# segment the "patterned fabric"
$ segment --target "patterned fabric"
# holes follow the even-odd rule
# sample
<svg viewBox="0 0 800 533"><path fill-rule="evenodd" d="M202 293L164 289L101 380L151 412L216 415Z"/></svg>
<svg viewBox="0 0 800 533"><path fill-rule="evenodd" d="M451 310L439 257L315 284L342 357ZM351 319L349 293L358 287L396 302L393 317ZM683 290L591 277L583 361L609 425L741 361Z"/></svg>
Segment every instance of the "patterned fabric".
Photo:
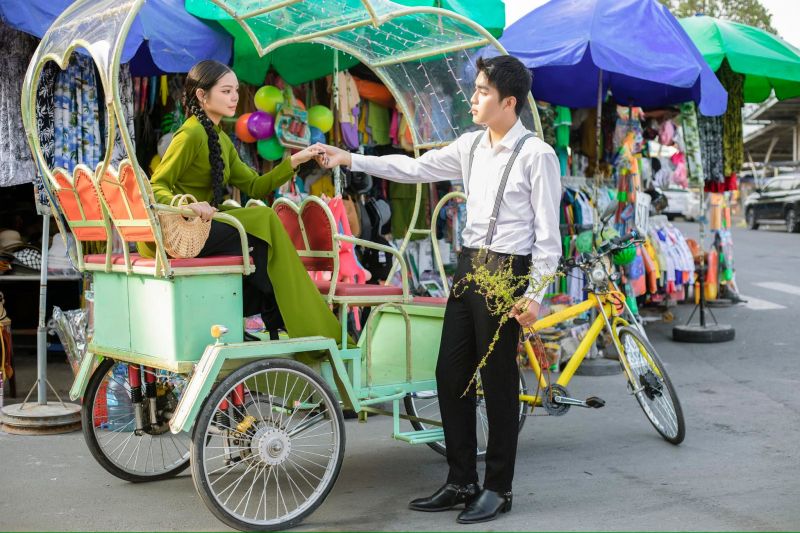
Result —
<svg viewBox="0 0 800 533"><path fill-rule="evenodd" d="M36 96L36 115L40 146L46 163L49 168L53 168L54 162L55 139L54 122L54 99L55 83L60 69L55 62L47 62L42 71ZM42 176L37 170L34 181L37 191L36 195L39 205L45 206L50 204L42 182Z"/></svg>
<svg viewBox="0 0 800 533"><path fill-rule="evenodd" d="M124 64L120 66L119 79L119 94L126 123L126 127L135 148L136 144L134 121L133 84L130 68L128 64ZM119 130L117 130L111 160L112 163L116 168L123 159L135 157L135 153L129 156L126 151ZM104 134L101 140L103 145L105 143L106 135Z"/></svg>
<svg viewBox="0 0 800 533"><path fill-rule="evenodd" d="M722 117L707 117L698 113L698 119L700 148L702 155L702 161L703 175L706 183L717 183L724 182L723 165L723 122Z"/></svg>
<svg viewBox="0 0 800 533"><path fill-rule="evenodd" d="M97 78L94 64L89 57L74 53L66 70L59 72L55 85L54 104L54 129L55 135L54 166L64 168L71 172L77 164L84 164L93 170L102 157L102 138L100 126L100 115Z"/></svg>
<svg viewBox="0 0 800 533"><path fill-rule="evenodd" d="M543 132L543 140L550 146L555 147L556 143L555 116L555 111L554 107L548 104L537 102L537 108Z"/></svg>
<svg viewBox="0 0 800 533"><path fill-rule="evenodd" d="M728 103L726 111L722 118L723 124L723 172L726 177L741 171L744 158L742 108L744 104L744 76L732 71L727 61L724 60L717 72L717 76L728 94Z"/></svg>
<svg viewBox="0 0 800 533"><path fill-rule="evenodd" d="M700 144L700 135L697 115L694 102L689 102L681 105L681 118L682 134L685 146L685 151L690 182L694 184L701 184L704 182L703 161Z"/></svg>
<svg viewBox="0 0 800 533"><path fill-rule="evenodd" d="M0 40L3 44L0 61L0 186L10 186L32 182L35 174L35 165L25 137L21 111L21 90L28 64L36 46L37 40L0 22Z"/></svg>

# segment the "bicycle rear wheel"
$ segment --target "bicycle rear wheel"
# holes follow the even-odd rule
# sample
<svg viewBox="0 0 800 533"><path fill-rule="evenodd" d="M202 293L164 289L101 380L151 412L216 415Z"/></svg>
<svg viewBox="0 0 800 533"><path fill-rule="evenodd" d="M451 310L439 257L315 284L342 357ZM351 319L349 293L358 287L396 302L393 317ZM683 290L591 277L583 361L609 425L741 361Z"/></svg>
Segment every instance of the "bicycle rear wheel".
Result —
<svg viewBox="0 0 800 533"><path fill-rule="evenodd" d="M441 421L441 416L437 391L421 391L405 396L404 401L404 406L407 414L413 417L425 418L430 420ZM479 377L477 385L479 392L476 399L477 423L476 433L478 442L477 453L477 460L484 460L488 443L488 417L486 411L485 399L482 392L482 386ZM519 408L519 422L518 431L521 432L525 422L529 408L529 403L520 401ZM445 440L428 443L429 447L441 455L446 456ZM436 427L416 420L410 420L412 427L419 432ZM527 385L522 371L520 371L519 380L519 394L527 394Z"/></svg>
<svg viewBox="0 0 800 533"><path fill-rule="evenodd" d="M617 330L622 353L636 381L629 383L633 393L646 416L658 433L666 440L675 445L680 444L685 439L685 425L681 405L670 379L656 351L645 337L633 327L625 326Z"/></svg>

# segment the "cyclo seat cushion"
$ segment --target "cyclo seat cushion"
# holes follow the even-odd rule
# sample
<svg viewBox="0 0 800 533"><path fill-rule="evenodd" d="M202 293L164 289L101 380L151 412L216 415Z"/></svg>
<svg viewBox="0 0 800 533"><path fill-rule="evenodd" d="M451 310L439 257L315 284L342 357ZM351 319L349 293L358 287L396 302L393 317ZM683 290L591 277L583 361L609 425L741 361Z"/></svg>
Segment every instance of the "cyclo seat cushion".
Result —
<svg viewBox="0 0 800 533"><path fill-rule="evenodd" d="M190 258L169 258L171 268L193 268L225 266L236 266L242 264L242 256L230 255ZM130 254L131 264L138 267L155 267L156 262L155 258L147 258L143 257L138 254ZM92 254L84 256L84 261L88 264L105 264L106 258L106 254ZM124 254L112 254L111 261L111 265L125 265ZM249 263L253 264L252 256Z"/></svg>

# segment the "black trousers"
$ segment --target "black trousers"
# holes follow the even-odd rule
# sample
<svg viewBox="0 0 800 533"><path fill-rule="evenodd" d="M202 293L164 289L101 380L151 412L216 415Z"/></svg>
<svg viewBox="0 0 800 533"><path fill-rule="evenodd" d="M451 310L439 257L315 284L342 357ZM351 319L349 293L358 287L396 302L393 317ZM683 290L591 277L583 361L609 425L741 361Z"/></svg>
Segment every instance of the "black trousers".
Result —
<svg viewBox="0 0 800 533"><path fill-rule="evenodd" d="M275 297L273 288L267 270L267 255L268 247L267 243L248 234L248 244L255 268L255 272L243 278L243 316L249 316L260 313L268 330L272 331L285 328ZM212 221L209 236L198 257L204 257L218 255L241 255L242 251L239 233L235 228L222 222Z"/></svg>
<svg viewBox="0 0 800 533"><path fill-rule="evenodd" d="M473 285L467 284L462 292L456 289L457 297L452 291L447 302L436 374L439 401L443 424L449 471L447 483L466 484L478 481L476 458L477 445L476 424L476 399L474 386L466 397L462 395L481 359L486 353L500 322L500 317L490 315L484 296L476 292ZM516 358L520 327L516 320L510 318L503 326L494 349L480 375L487 412L489 433L485 462L486 467L484 488L500 492L511 491L517 445L519 417L519 371ZM494 271L508 256L490 253L487 259L475 259L474 250L465 249L460 256L454 278L454 285L474 268L473 261L480 260ZM512 268L516 277L530 273L530 257L513 256ZM517 298L525 294L522 288Z"/></svg>

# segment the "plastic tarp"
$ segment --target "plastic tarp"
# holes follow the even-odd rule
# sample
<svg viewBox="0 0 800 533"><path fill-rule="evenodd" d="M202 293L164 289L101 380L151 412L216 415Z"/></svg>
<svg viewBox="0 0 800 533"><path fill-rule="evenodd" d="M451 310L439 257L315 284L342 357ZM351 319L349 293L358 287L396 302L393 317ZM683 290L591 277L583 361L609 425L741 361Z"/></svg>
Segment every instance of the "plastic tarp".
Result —
<svg viewBox="0 0 800 533"><path fill-rule="evenodd" d="M213 59L229 64L232 51L232 37L220 28L215 28L186 12L183 0L147 0L132 25L124 46L121 59L123 63L133 61L132 70L135 74L155 74L153 67L164 72L186 72L197 62L204 59ZM72 4L74 0L1 0L0 5L0 14L10 26L41 38L61 13ZM107 11L110 7L102 2L98 2ZM122 7L126 2L118 2L115 7Z"/></svg>
<svg viewBox="0 0 800 533"><path fill-rule="evenodd" d="M287 83L294 85L302 83L330 74L333 70L333 49L312 43L287 44L263 56L259 55L244 28L219 6L212 6L208 0L185 0L186 10L199 17L215 20L234 37L234 50L233 67L240 79L252 84L260 84L270 67L274 68ZM396 0L397 6L443 8L478 22L494 37L500 37L505 23L505 7L502 0ZM253 22L260 39L264 42L286 36L279 31L277 25L284 19L304 23L314 14L299 15L303 10L313 11L316 5L320 16L325 12L335 13L339 4L338 0L326 0L318 2L308 1L298 3L295 9L282 11L282 15L273 17L277 27L272 28L260 21ZM226 2L237 14L268 7L273 3L268 0L255 2ZM339 53L339 69L345 69L356 65L359 61L350 55ZM341 3L344 12L363 9L363 4L357 1ZM332 27L338 23L334 17L327 17Z"/></svg>
<svg viewBox="0 0 800 533"><path fill-rule="evenodd" d="M296 83L310 78L300 70L307 59L299 57L299 44L340 51L340 68L345 68L341 60L355 59L367 66L386 84L409 121L415 147L428 148L449 143L464 133L478 127L472 123L469 98L473 90L476 54L484 48L496 46L493 36L477 22L458 14L426 5L410 7L385 0L186 0L186 8L193 15L218 22L226 28L237 25L241 34L246 35L255 55L264 59L284 49L291 72L278 71L288 83ZM527 127L534 130L534 117L528 105L522 118ZM321 63L332 66L332 58L322 58ZM452 7L468 3L451 1ZM494 2L487 2L482 6L488 9ZM480 2L468 2L477 9ZM242 41L237 34L236 47Z"/></svg>
<svg viewBox="0 0 800 533"><path fill-rule="evenodd" d="M680 22L713 70L717 70L724 59L727 59L733 71L745 75L744 94L744 102L761 102L767 99L774 88L776 97L780 100L800 96L800 50L778 37L758 28L730 21L721 20L706 16L681 18Z"/></svg>
<svg viewBox="0 0 800 533"><path fill-rule="evenodd" d="M697 48L674 16L656 0L552 0L523 17L506 29L500 41L510 54L522 60L533 72L533 97L555 104L573 107L596 107L599 73L602 69L603 91L610 89L618 103L649 107L668 105L692 100L698 103L700 111L705 115L714 116L724 113L727 105L727 94Z"/></svg>

